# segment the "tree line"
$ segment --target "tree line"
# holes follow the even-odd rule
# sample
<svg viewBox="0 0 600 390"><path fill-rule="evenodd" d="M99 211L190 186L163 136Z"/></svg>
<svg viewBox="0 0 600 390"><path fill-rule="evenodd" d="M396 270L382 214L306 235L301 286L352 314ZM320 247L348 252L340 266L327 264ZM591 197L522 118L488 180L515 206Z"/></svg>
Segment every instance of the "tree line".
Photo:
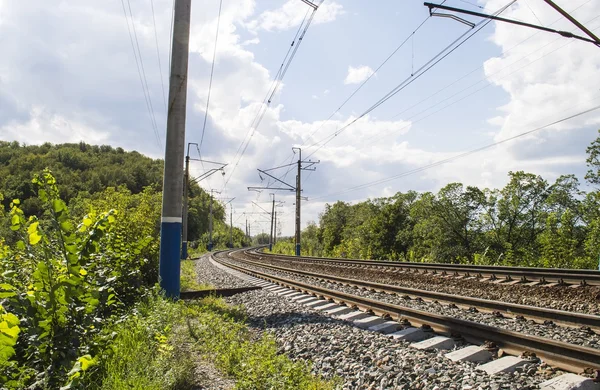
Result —
<svg viewBox="0 0 600 390"><path fill-rule="evenodd" d="M26 145L15 142L0 141L0 185L4 198L2 202L3 208L8 211L12 199L19 199L21 208L25 214L40 217L44 211L43 203L36 194L37 188L32 182L33 176L48 167L59 184L59 195L78 216L83 216L87 211L91 200L101 202L107 206L118 197L120 202L131 203L132 208L141 196L153 197L154 206L149 215L156 220L154 234L158 235L160 227L160 203L162 188L163 160L153 159L134 151L128 152L119 147L115 148L107 145L92 145L85 143ZM208 225L210 202L210 194L205 191L196 183L191 182L189 193L188 239L193 247L205 248L208 241ZM213 201L213 216L214 226L213 241L218 248L225 247L229 242L229 228L225 221L226 211L220 202ZM6 224L0 224L0 235L8 245L17 240ZM234 246L240 247L249 244L242 229L234 228Z"/></svg>
<svg viewBox="0 0 600 390"><path fill-rule="evenodd" d="M162 161L107 146L93 146L83 143L75 144L28 146L16 143L0 142L0 273L0 388L15 389L89 389L114 388L102 382L116 370L113 358L118 355L119 338L125 337L140 315L139 309L155 301L160 294L157 288L161 205ZM194 183L190 190L190 238L197 248L207 242L209 195ZM175 353L167 349L166 338L169 330L155 320L150 329L149 354L159 354L165 359L173 359ZM225 247L229 240L229 230L224 221L225 211L219 201L213 203L214 217L214 241L217 247ZM248 244L242 231L234 228L234 247Z"/></svg>
<svg viewBox="0 0 600 390"><path fill-rule="evenodd" d="M592 190L586 192L581 189L581 184L575 175L561 175L552 183L538 175L521 171L509 172L507 185L499 189L480 188L451 182L436 193L398 192L394 196L372 199L354 204L340 201L327 205L320 215L318 225L312 222L302 233L303 254L322 256L428 262L486 264L543 267L578 268L597 269L600 252L600 195L598 188L600 181L600 136L587 149L587 172L585 179ZM274 250L292 254L292 239L280 243Z"/></svg>

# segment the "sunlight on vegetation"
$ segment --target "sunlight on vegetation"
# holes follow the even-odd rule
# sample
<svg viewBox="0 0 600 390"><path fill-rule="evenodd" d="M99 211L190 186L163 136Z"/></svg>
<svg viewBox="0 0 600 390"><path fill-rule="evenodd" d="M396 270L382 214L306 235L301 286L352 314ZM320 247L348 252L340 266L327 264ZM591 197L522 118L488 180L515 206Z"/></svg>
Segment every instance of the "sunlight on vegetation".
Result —
<svg viewBox="0 0 600 390"><path fill-rule="evenodd" d="M54 175L47 169L31 180L36 193L37 214L29 215L23 210L21 200L14 198L9 202L9 212L0 209L0 218L10 229L0 229L0 275L0 388L13 389L188 389L197 388L194 366L204 356L204 364L212 364L235 380L238 389L330 389L332 384L313 377L307 365L290 361L287 357L277 354L277 348L272 338L252 336L245 323L242 309L228 307L222 300L211 298L192 303L164 299L155 284L158 272L158 223L160 212L160 193L148 187L133 195L127 188L108 188L95 196L72 198L69 205L62 199ZM194 261L182 261L182 286L193 291L212 287L198 283Z"/></svg>
<svg viewBox="0 0 600 390"><path fill-rule="evenodd" d="M385 198L376 198L352 204L340 201L325 206L318 225L311 223L302 232L302 255L370 259L380 259L421 262L462 263L541 267L598 269L600 254L600 194L597 190L600 180L600 137L587 148L587 171L588 192L584 192L576 175L562 175L550 183L538 175L520 171L508 173L507 185L500 189L479 188L458 183L449 183L436 193L410 191ZM295 252L293 237L279 240L274 247L274 252L291 255Z"/></svg>
<svg viewBox="0 0 600 390"><path fill-rule="evenodd" d="M211 285L203 283L199 283L197 274L195 268L195 261L191 260L181 260L181 274L180 285L181 291L196 291L213 289L215 287Z"/></svg>

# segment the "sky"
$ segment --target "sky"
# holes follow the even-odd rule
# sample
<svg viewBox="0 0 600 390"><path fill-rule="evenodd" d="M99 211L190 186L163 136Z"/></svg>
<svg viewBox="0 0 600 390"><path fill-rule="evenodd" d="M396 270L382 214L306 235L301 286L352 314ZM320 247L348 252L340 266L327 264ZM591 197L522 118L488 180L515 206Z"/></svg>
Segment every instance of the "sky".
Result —
<svg viewBox="0 0 600 390"><path fill-rule="evenodd" d="M234 224L243 228L247 217L253 234L269 230L268 218L260 208L270 210L270 193L276 193L281 235L294 234L294 194L287 191L248 191L247 186L274 186L265 176L263 181L256 172L298 161L291 147L302 148L302 158L319 161L314 172L302 171L302 226L318 219L326 204L341 200L353 203L402 191L435 191L452 182L498 189L506 184L509 171L525 170L552 182L561 174L574 173L583 181L587 145L598 136L600 110L575 117L489 149L409 174L403 174L543 126L600 105L600 49L592 44L505 23L478 24L474 29L449 18L430 17L422 1L364 0L324 0L301 42L294 38L312 9L301 0L223 0L219 22L219 0L192 2L186 133L186 143L203 143L199 153L192 145L190 157L225 163L225 175L216 174L200 183L204 189L219 191L217 197L232 200ZM30 144L76 142L117 146L156 158L164 158L173 0L131 0L100 2L90 0L28 1L0 0L0 139ZM519 0L503 12L501 16L584 35L542 0ZM555 1L596 34L600 34L600 0L559 0ZM507 0L446 0L445 5L492 14L507 5ZM298 49L268 107L261 105L290 47ZM424 73L434 57L462 35L479 31ZM295 186L295 171L283 168L269 172ZM198 176L215 165L192 161L192 176ZM362 117L367 110L399 85L399 92ZM215 42L216 53L208 113L206 109ZM262 108L264 115L256 128L251 125ZM481 19L463 15L469 22L480 23ZM381 180L380 184L361 185Z"/></svg>

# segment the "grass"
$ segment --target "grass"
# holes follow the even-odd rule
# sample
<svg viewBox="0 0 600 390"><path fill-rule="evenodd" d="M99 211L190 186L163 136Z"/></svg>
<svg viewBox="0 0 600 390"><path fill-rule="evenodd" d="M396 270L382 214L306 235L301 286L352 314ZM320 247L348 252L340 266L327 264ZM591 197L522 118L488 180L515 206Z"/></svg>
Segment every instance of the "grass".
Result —
<svg viewBox="0 0 600 390"><path fill-rule="evenodd" d="M159 297L154 297L148 302L139 305L136 309L126 320L111 327L114 339L107 349L100 355L95 358L100 362L96 369L84 378L83 388L105 390L137 390L192 389L194 384L193 371L194 364L190 350L180 347L181 340L185 338L181 304Z"/></svg>
<svg viewBox="0 0 600 390"><path fill-rule="evenodd" d="M243 321L244 314L241 308L228 306L221 299L207 298L198 303L188 307L189 313L188 328L191 336L196 340L195 348L206 359L212 361L219 370L236 380L236 389L245 390L253 389L258 390L276 389L287 390L322 390L333 389L336 384L310 375L310 365L302 362L294 362L284 355L277 354L277 346L273 338L269 336L264 336L259 338L253 337Z"/></svg>
<svg viewBox="0 0 600 390"><path fill-rule="evenodd" d="M105 352L95 357L97 365L86 372L79 384L82 388L96 390L188 389L197 388L194 365L201 361L205 364L213 364L224 376L234 379L238 390L265 390L270 389L293 390L332 390L338 383L311 376L309 363L294 362L284 355L277 354L277 345L271 336L257 337L250 332L245 322L245 315L242 308L229 306L221 299L212 297L192 302L172 301L156 295L145 303L138 306L129 318L110 327L107 333L114 338Z"/></svg>
<svg viewBox="0 0 600 390"><path fill-rule="evenodd" d="M215 288L212 285L198 282L198 276L195 269L195 262L191 260L181 260L181 272L180 285L181 291L197 291L211 289Z"/></svg>

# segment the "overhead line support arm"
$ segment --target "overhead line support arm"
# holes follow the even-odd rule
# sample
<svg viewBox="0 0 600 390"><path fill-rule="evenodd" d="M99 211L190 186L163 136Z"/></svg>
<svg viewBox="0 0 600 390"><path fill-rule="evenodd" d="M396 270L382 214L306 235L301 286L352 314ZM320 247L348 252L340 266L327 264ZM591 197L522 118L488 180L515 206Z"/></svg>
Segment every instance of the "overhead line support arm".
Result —
<svg viewBox="0 0 600 390"><path fill-rule="evenodd" d="M443 15L432 11L435 8L455 12L462 13L483 18L514 24L535 29L552 33L558 34L564 37L571 38L595 44L596 46L600 47L600 41L594 35L595 39L591 39L577 35L567 31L562 31L515 20L492 15L490 15L474 11L457 8L433 3L425 2L424 5L428 7L431 15L434 16L441 16Z"/></svg>

